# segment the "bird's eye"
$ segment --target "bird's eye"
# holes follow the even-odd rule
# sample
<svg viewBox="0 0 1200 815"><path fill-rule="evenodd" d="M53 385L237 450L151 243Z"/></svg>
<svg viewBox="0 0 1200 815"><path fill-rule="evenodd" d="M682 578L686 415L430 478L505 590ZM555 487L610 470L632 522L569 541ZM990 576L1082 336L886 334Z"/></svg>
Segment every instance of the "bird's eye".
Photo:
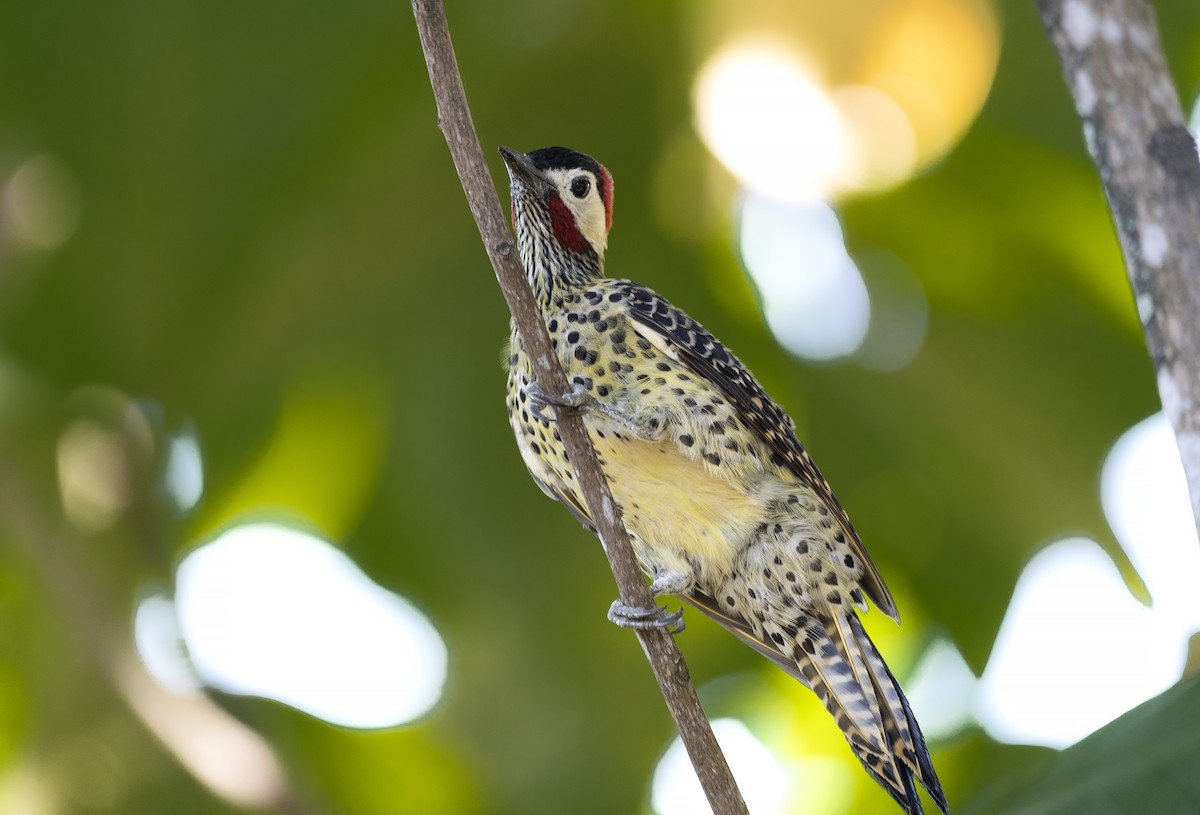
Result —
<svg viewBox="0 0 1200 815"><path fill-rule="evenodd" d="M570 192L577 198L581 199L587 196L591 189L591 182L587 177L579 176L570 185Z"/></svg>

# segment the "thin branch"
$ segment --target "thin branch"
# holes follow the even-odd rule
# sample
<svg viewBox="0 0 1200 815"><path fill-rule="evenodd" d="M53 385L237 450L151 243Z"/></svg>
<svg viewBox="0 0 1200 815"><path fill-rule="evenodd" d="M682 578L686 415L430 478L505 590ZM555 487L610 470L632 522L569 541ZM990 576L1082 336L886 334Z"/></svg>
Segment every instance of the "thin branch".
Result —
<svg viewBox="0 0 1200 815"><path fill-rule="evenodd" d="M535 377L549 394L566 394L569 388L528 285L503 214L470 115L441 0L411 0L436 101L439 126L445 136L469 204L501 288L523 340L532 358ZM659 630L636 632L713 810L718 815L748 812L697 697L685 660L671 636ZM558 428L604 546L624 603L645 608L654 602L638 567L617 506L608 488L580 415L573 411L559 411Z"/></svg>
<svg viewBox="0 0 1200 815"><path fill-rule="evenodd" d="M1155 366L1163 409L1173 428L1187 478L1195 520L1200 530L1200 163L1195 142L1184 123L1183 110L1165 63L1153 11L1144 0L1037 0L1043 22L1062 63L1067 83L1082 121L1088 149L1098 169L1113 216L1150 355Z"/></svg>

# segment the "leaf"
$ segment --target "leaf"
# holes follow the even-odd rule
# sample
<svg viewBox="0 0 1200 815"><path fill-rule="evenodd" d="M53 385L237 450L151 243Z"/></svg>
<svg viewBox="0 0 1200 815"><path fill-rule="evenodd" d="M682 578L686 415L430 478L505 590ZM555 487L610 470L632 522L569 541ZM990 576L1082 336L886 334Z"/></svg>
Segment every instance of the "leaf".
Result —
<svg viewBox="0 0 1200 815"><path fill-rule="evenodd" d="M1196 773L1196 758L1200 753L1200 679L1191 679L1129 712L1077 744L1053 757L1037 777L1020 779L1009 794L989 801L978 800L960 810L963 815L974 813L1004 813L1008 815L1064 815L1075 812L1102 815L1121 813L1176 813L1200 811L1200 773Z"/></svg>

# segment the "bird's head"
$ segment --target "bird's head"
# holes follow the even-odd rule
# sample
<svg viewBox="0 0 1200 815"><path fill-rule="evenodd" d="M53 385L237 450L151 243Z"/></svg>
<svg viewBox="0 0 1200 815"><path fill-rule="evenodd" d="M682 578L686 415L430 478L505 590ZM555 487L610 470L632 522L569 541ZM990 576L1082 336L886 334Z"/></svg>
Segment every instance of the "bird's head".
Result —
<svg viewBox="0 0 1200 815"><path fill-rule="evenodd" d="M501 146L500 152L507 166L510 179L513 223L523 250L529 241L548 242L547 250L583 261L593 258L598 267L602 262L612 221L613 181L606 168L589 156L564 147L547 147L523 154Z"/></svg>

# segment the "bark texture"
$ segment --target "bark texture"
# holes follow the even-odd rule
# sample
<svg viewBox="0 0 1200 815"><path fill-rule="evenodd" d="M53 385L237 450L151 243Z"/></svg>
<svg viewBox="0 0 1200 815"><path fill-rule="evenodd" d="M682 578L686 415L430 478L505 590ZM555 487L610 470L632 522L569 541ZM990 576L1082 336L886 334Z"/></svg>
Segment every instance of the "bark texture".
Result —
<svg viewBox="0 0 1200 815"><path fill-rule="evenodd" d="M1064 75L1082 123L1087 148L1098 169L1113 216L1138 313L1156 371L1161 403L1174 431L1187 478L1194 517L1200 530L1200 163L1196 143L1187 129L1179 98L1166 66L1153 9L1143 0L1037 0L1043 22L1062 63Z"/></svg>

